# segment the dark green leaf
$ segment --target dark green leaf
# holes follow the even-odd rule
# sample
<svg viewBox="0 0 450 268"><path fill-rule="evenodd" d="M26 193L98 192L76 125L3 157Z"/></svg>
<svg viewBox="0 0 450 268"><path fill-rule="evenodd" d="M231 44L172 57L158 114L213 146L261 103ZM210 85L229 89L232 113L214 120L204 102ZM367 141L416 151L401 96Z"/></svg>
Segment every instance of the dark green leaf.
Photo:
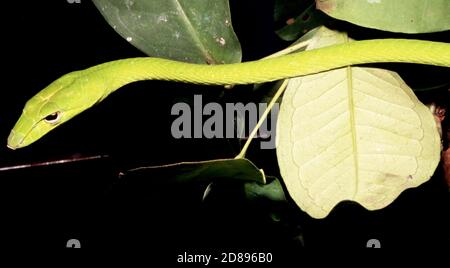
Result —
<svg viewBox="0 0 450 268"><path fill-rule="evenodd" d="M239 42L232 28L228 0L150 0L94 0L95 4L107 21L118 33L132 44L150 56L166 58L188 62L214 64L241 62L241 50Z"/></svg>
<svg viewBox="0 0 450 268"><path fill-rule="evenodd" d="M316 0L318 8L332 17L350 22L361 26L394 32L415 33L422 33L442 31L450 29L450 0L353 0Z"/></svg>
<svg viewBox="0 0 450 268"><path fill-rule="evenodd" d="M303 12L307 7L311 5L311 3L314 3L314 0L275 0L274 7L274 19L275 23L284 22L288 19L291 18L295 17L299 14Z"/></svg>
<svg viewBox="0 0 450 268"><path fill-rule="evenodd" d="M265 184L260 184L256 182L251 182L245 183L244 187L247 198L253 200L261 198L266 198L273 201L286 201L286 197L284 193L284 190L280 182L277 178L273 177L267 177L269 183Z"/></svg>
<svg viewBox="0 0 450 268"><path fill-rule="evenodd" d="M276 31L277 35L281 38L286 41L292 41L298 39L306 33L315 28L323 24L325 16L315 8L315 4L312 4L298 16L293 19L286 25L282 28Z"/></svg>
<svg viewBox="0 0 450 268"><path fill-rule="evenodd" d="M217 159L219 160L214 160L195 162L185 162L159 166L143 167L130 170L122 174L122 177L126 176L157 179L159 182L170 183L197 182L209 182L221 180L235 180L257 182L263 185L266 181L263 171L259 169L250 161L246 159Z"/></svg>

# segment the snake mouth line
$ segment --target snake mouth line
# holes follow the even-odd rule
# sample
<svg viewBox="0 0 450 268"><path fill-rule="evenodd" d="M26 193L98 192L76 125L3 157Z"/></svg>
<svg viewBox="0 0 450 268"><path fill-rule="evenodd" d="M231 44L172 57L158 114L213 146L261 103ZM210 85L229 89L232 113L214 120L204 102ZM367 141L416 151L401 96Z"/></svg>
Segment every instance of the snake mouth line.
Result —
<svg viewBox="0 0 450 268"><path fill-rule="evenodd" d="M18 148L13 147L8 144L7 143L7 147L12 150L16 150Z"/></svg>

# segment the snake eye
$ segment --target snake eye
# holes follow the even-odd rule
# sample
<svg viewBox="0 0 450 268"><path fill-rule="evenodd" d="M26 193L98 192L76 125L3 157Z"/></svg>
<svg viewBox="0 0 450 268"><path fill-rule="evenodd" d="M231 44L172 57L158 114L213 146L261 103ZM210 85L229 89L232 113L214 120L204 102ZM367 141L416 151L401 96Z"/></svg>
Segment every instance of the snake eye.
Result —
<svg viewBox="0 0 450 268"><path fill-rule="evenodd" d="M62 113L58 112L55 112L51 114L50 114L44 118L45 122L52 124L54 124L58 122L60 118L60 114Z"/></svg>

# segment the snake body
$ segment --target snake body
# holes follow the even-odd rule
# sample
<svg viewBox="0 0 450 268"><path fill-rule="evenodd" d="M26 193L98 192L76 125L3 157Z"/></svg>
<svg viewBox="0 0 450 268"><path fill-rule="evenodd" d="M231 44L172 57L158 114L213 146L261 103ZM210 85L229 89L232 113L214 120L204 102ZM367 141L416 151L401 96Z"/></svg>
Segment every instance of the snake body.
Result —
<svg viewBox="0 0 450 268"><path fill-rule="evenodd" d="M450 44L437 42L401 39L378 39L374 40L357 41L268 59L241 63L217 65L192 64L151 57L125 59L108 62L79 71L69 73L56 80L34 96L26 103L21 116L12 130L8 138L8 147L14 149L26 146L36 141L53 129L104 99L111 93L127 84L137 81L150 79L214 85L244 84L259 83L312 74L351 65L386 62L402 62L433 65L450 67Z"/></svg>

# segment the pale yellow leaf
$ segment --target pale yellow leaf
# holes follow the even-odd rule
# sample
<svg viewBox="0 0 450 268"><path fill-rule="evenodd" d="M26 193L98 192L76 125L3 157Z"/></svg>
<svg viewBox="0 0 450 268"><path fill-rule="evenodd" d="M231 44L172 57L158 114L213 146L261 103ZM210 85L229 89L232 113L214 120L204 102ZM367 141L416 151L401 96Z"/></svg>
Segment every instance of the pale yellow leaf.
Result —
<svg viewBox="0 0 450 268"><path fill-rule="evenodd" d="M299 207L314 218L324 218L342 200L353 200L370 210L380 209L390 204L405 189L418 186L426 181L432 176L440 158L440 140L433 116L428 108L419 101L412 91L396 73L386 70L371 68L349 67L308 76L291 79L282 101L277 126L277 156L281 174L290 195ZM315 48L349 40L345 36L325 29L315 40Z"/></svg>

